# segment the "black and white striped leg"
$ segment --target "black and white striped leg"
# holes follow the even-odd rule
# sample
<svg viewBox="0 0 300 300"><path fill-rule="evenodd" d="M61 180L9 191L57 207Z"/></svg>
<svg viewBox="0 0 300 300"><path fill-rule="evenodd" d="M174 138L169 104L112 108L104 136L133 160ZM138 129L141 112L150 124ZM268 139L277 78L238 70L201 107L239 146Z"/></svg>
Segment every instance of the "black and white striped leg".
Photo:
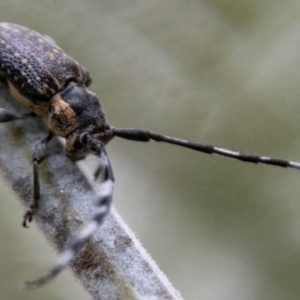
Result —
<svg viewBox="0 0 300 300"><path fill-rule="evenodd" d="M152 140L159 142L163 142L187 148L208 154L215 154L242 161L251 163L260 164L258 163L288 168L300 169L300 163L271 157L246 154L222 148L207 144L197 143L192 142L163 135L151 132L151 131L146 130L127 128L123 129L119 129L113 128L113 135L126 139L135 141L148 142Z"/></svg>
<svg viewBox="0 0 300 300"><path fill-rule="evenodd" d="M100 160L101 167L99 170L99 176L102 182L100 186L98 199L95 213L90 223L85 227L79 233L70 244L68 248L63 252L61 254L57 264L53 269L44 276L37 279L33 281L25 282L25 287L30 289L39 287L45 284L50 281L64 269L71 261L87 242L88 240L95 232L103 222L111 207L114 184L114 178L112 168L108 157L104 148L101 149Z"/></svg>

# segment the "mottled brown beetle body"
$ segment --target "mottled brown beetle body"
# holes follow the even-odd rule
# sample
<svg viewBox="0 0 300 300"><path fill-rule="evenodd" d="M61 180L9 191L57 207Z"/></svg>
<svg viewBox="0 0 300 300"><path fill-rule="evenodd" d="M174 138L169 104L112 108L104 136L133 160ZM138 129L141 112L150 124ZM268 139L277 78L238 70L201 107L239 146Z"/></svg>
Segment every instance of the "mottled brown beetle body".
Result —
<svg viewBox="0 0 300 300"><path fill-rule="evenodd" d="M53 40L48 37L19 25L7 23L0 23L0 74L7 82L11 92L15 99L22 104L32 109L37 115L45 118L50 132L57 136L67 137L75 130L86 124L93 124L95 129L98 133L109 127L106 124L103 112L98 99L96 95L85 89L91 82L90 74L56 45ZM68 147L71 151L72 145L68 144Z"/></svg>

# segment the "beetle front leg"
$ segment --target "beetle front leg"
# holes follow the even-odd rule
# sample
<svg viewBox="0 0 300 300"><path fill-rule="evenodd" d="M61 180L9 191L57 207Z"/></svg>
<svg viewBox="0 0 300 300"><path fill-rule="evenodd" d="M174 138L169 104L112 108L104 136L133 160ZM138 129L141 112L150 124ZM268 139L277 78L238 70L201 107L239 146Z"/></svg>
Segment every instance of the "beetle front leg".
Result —
<svg viewBox="0 0 300 300"><path fill-rule="evenodd" d="M28 227L27 223L32 221L34 215L38 207L38 203L40 198L40 188L38 170L38 165L46 158L46 154L47 146L50 140L52 139L53 135L52 133L49 133L48 136L40 140L35 144L32 157L33 175L33 196L32 201L29 207L24 216L23 223L22 222L23 227L28 228Z"/></svg>

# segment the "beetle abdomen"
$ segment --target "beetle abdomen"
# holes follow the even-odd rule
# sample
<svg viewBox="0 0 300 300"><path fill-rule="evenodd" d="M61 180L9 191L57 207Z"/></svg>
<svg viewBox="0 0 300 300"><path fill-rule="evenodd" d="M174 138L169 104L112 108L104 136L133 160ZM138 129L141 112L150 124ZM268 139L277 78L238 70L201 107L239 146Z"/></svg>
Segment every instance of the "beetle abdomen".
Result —
<svg viewBox="0 0 300 300"><path fill-rule="evenodd" d="M23 100L25 99L30 102L34 106L47 102L58 92L64 89L67 84L72 81L88 86L91 82L91 78L88 72L56 45L52 39L19 25L7 23L0 23L0 72L10 84L10 88L16 90L14 95L20 94L24 99L17 100L28 106L32 105L25 104Z"/></svg>

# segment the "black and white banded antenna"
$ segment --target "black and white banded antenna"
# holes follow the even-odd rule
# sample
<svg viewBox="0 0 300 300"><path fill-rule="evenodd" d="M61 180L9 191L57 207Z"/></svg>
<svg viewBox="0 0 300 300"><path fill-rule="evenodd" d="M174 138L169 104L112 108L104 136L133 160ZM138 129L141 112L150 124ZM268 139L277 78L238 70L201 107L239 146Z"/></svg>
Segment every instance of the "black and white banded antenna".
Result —
<svg viewBox="0 0 300 300"><path fill-rule="evenodd" d="M113 129L114 136L117 136L126 139L135 141L148 142L152 140L158 142L162 142L179 146L187 148L204 153L209 154L214 154L245 162L257 164L264 164L282 167L287 168L291 168L300 169L300 163L296 162L272 157L247 154L218 147L208 144L192 142L181 139L175 138L145 130L127 128L125 129Z"/></svg>
<svg viewBox="0 0 300 300"><path fill-rule="evenodd" d="M111 165L105 149L101 147L100 152L100 164L95 173L94 178L95 182L98 178L101 182L99 188L93 188L96 190L98 197L95 207L95 211L92 219L73 239L67 247L60 255L56 264L49 272L35 280L25 282L24 284L26 289L32 289L37 288L49 282L61 272L66 267L67 267L77 254L91 237L97 230L103 222L111 207L114 184L114 177Z"/></svg>

